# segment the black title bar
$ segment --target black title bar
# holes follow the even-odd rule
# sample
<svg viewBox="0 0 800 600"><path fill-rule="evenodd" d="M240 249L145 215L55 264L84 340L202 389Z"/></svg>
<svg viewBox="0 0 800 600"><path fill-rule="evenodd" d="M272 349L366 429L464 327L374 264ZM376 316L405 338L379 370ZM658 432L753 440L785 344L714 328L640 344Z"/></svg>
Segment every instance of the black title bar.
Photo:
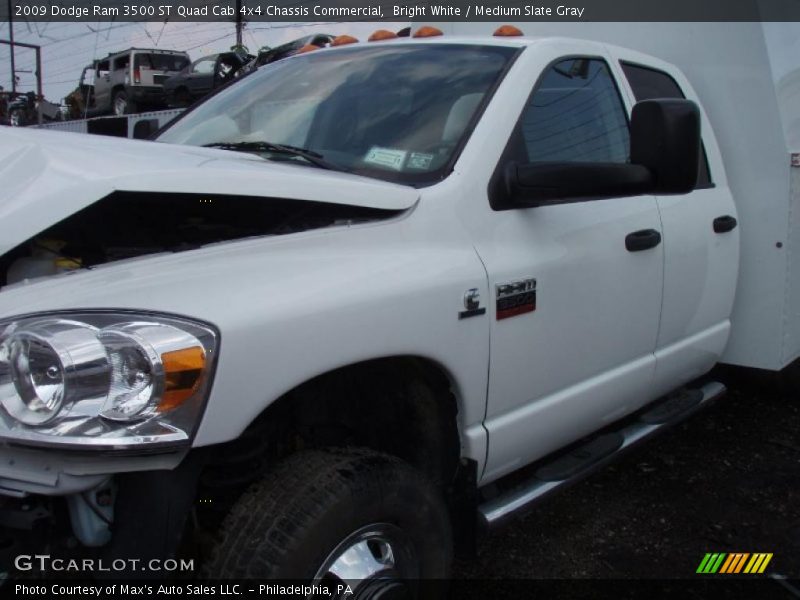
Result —
<svg viewBox="0 0 800 600"><path fill-rule="evenodd" d="M552 21L601 22L673 22L800 21L800 0L559 0L502 1L458 0L439 2L424 0L326 0L241 0L239 11L235 0L10 0L11 17L14 21L61 22L133 21L174 22L235 21L239 18L251 22L387 21L508 22ZM9 21L8 5L4 0L0 5L0 21Z"/></svg>

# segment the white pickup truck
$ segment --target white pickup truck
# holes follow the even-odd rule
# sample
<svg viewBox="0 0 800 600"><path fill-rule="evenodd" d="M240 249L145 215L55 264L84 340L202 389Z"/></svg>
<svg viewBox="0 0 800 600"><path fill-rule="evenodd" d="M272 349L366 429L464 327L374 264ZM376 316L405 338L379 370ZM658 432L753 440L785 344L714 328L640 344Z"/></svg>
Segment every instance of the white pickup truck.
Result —
<svg viewBox="0 0 800 600"><path fill-rule="evenodd" d="M172 557L181 543L205 555L205 572L216 577L301 578L323 584L347 582L359 593L447 575L453 549L469 549L481 527L495 525L720 395L724 386L703 376L719 361L779 370L799 355L796 265L789 262L796 235L798 170L790 168L776 105L763 108L756 133L726 155L716 135L717 97L704 102L678 67L639 52L585 39L521 37L512 27L486 37L440 35L428 27L409 39L354 43L308 52L264 68L188 111L148 142L56 132L2 130L0 144L0 517L19 528L18 549L35 537L59 551L114 558ZM740 235L762 219L783 224L783 236L764 233L747 247ZM740 197L732 180L765 181L762 198ZM748 171L742 152L757 161L781 158L769 173ZM726 93L743 107L757 91L732 83ZM769 271L782 285L751 290L746 287ZM782 327L766 332L752 325L774 318Z"/></svg>

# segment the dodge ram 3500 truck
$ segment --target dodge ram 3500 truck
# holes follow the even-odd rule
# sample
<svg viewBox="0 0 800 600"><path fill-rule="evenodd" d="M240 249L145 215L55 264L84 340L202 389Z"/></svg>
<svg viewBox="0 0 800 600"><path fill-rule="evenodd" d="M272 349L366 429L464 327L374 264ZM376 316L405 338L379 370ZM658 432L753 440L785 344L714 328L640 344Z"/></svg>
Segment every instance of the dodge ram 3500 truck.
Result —
<svg viewBox="0 0 800 600"><path fill-rule="evenodd" d="M412 38L359 43L347 38L264 68L189 110L147 142L57 132L4 130L0 135L0 487L5 536L60 552L115 558L172 557L181 545L206 552L205 573L215 577L301 578L317 582L347 582L359 597L421 579L446 577L454 549L469 549L481 527L495 525L722 394L721 383L698 379L719 362L780 369L800 354L797 263L789 260L797 242L797 169L791 169L774 94L754 125L746 111L762 99L764 73L748 64L739 81L724 62L713 76L734 78L706 102L676 66L640 52L585 39L523 37L512 27L486 37L449 36L423 26ZM719 24L736 34L743 53L753 52L744 24Z"/></svg>

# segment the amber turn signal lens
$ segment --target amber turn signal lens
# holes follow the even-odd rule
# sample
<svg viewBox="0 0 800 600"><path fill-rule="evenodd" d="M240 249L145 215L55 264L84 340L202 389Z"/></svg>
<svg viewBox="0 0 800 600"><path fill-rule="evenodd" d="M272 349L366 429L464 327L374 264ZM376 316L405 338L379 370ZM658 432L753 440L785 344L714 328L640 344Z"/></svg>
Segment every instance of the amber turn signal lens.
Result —
<svg viewBox="0 0 800 600"><path fill-rule="evenodd" d="M381 30L377 30L370 35L368 39L371 42L397 38L397 34L391 31L383 29L379 29Z"/></svg>
<svg viewBox="0 0 800 600"><path fill-rule="evenodd" d="M205 350L199 346L168 352L161 355L165 378L164 396L158 406L158 411L163 412L177 407L190 397L196 390L199 384L205 367L206 357Z"/></svg>
<svg viewBox="0 0 800 600"><path fill-rule="evenodd" d="M420 38L442 36L443 32L437 28L429 26L423 26L414 33L413 36L415 38Z"/></svg>
<svg viewBox="0 0 800 600"><path fill-rule="evenodd" d="M524 36L523 32L518 28L512 25L504 25L495 30L493 35L499 37Z"/></svg>
<svg viewBox="0 0 800 600"><path fill-rule="evenodd" d="M339 46L349 44L356 43L360 40L352 36L348 35L339 35L331 42L331 46Z"/></svg>

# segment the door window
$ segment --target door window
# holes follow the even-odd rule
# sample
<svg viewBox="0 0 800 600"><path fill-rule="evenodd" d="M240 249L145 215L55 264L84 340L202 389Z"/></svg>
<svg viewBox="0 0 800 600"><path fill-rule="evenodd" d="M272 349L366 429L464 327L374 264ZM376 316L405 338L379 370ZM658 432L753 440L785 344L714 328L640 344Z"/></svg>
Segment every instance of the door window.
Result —
<svg viewBox="0 0 800 600"><path fill-rule="evenodd" d="M130 55L126 55L119 57L114 60L114 71L121 70L126 70L130 62Z"/></svg>
<svg viewBox="0 0 800 600"><path fill-rule="evenodd" d="M196 62L192 68L192 72L196 74L209 74L214 71L215 61L215 57L202 59Z"/></svg>
<svg viewBox="0 0 800 600"><path fill-rule="evenodd" d="M543 75L530 99L518 127L524 146L525 162L603 162L626 163L629 155L629 133L626 112L611 73L603 59L572 58L555 63Z"/></svg>
<svg viewBox="0 0 800 600"><path fill-rule="evenodd" d="M97 63L97 78L102 78L108 75L110 71L109 70L109 60L105 60Z"/></svg>
<svg viewBox="0 0 800 600"><path fill-rule="evenodd" d="M685 95L675 80L667 73L654 69L630 63L622 62L621 65L627 79L634 93L636 101L658 98L676 98L685 99ZM698 169L698 179L695 188L707 188L713 185L711 179L705 148L701 145Z"/></svg>

